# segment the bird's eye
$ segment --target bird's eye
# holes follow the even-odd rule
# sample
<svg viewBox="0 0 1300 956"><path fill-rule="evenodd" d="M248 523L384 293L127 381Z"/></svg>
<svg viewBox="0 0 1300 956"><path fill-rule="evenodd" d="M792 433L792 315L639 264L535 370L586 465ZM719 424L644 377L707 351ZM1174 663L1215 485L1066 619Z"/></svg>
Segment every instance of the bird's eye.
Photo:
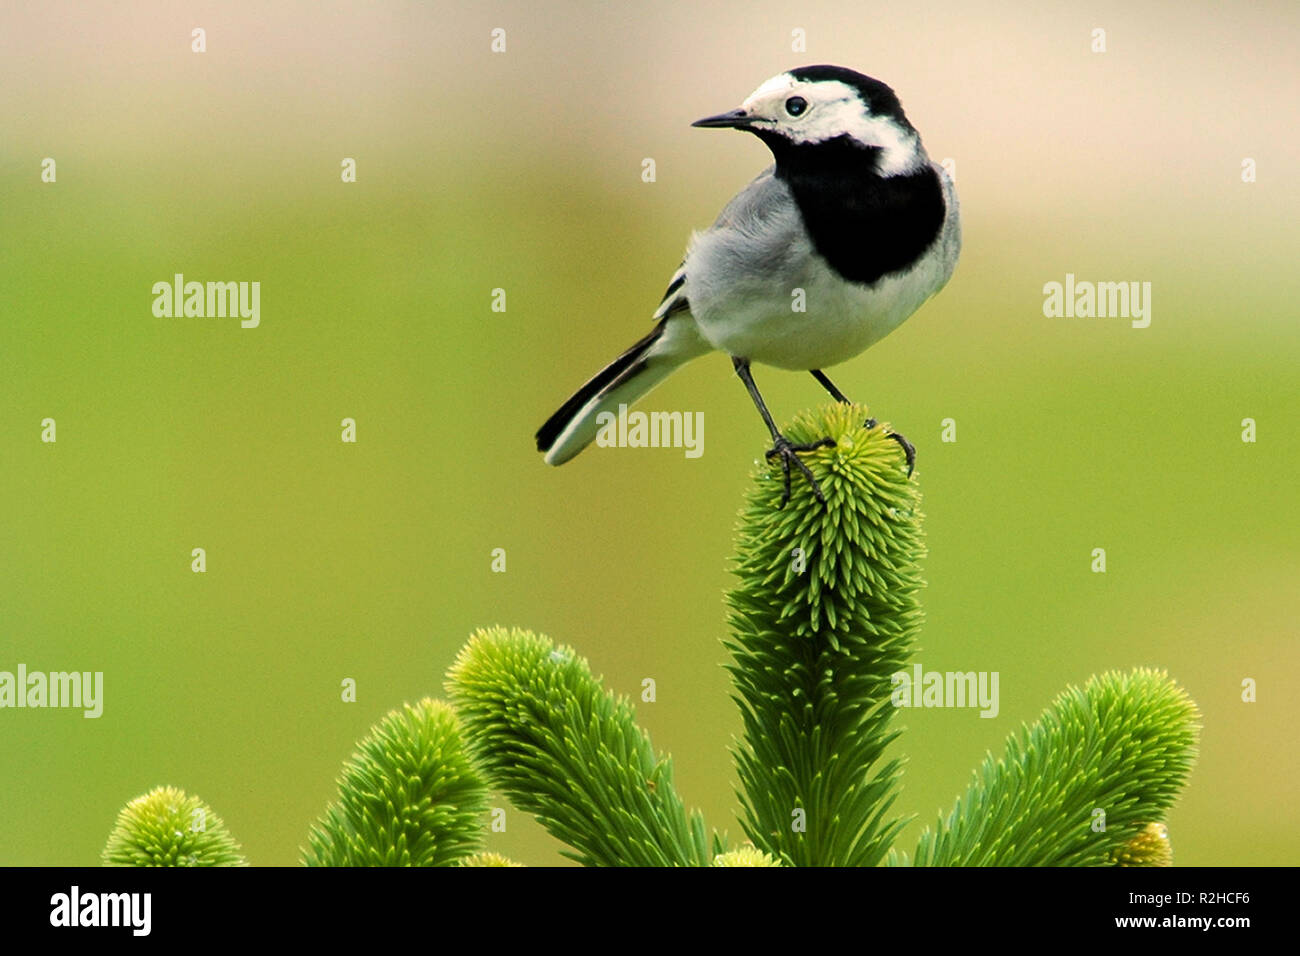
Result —
<svg viewBox="0 0 1300 956"><path fill-rule="evenodd" d="M804 98L797 96L793 96L786 100L785 105L785 109L789 115L796 117L804 113L808 106L807 102Z"/></svg>

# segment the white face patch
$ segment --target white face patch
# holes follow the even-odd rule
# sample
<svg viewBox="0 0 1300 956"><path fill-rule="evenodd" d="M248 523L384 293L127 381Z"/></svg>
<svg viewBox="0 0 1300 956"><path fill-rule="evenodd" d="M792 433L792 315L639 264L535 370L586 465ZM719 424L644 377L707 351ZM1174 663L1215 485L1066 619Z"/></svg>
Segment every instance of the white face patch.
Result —
<svg viewBox="0 0 1300 956"><path fill-rule="evenodd" d="M882 149L878 167L884 175L894 175L913 171L928 165L928 159L915 132L905 129L892 118L872 115L854 88L836 79L802 83L787 72L773 77L762 84L742 103L742 108L757 121L758 128L774 128L795 143L816 143L847 134L866 145ZM802 97L809 105L799 116L791 116L785 104L793 96Z"/></svg>

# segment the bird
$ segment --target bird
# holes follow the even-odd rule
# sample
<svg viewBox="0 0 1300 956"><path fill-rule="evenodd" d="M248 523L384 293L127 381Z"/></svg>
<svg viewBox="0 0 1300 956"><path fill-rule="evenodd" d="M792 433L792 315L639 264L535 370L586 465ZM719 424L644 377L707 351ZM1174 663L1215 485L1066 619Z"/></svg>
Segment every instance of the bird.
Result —
<svg viewBox="0 0 1300 956"><path fill-rule="evenodd" d="M735 109L695 121L692 127L739 130L754 135L771 151L773 163L729 201L711 227L695 234L653 317L653 329L584 383L535 433L537 448L552 466L569 461L595 438L600 414L636 402L686 362L714 351L726 352L772 437L767 461L779 457L785 481L781 508L790 500L791 465L801 470L822 505L825 495L799 453L836 445L832 438L795 445L779 431L753 379L752 363L811 374L837 402L850 402L823 371L856 356L889 334L947 284L956 266L961 244L959 208L953 179L941 164L931 160L893 90L885 83L843 66L815 65L792 69L766 80ZM903 435L890 431L905 453L910 478L916 449ZM803 311L794 308L801 290Z"/></svg>

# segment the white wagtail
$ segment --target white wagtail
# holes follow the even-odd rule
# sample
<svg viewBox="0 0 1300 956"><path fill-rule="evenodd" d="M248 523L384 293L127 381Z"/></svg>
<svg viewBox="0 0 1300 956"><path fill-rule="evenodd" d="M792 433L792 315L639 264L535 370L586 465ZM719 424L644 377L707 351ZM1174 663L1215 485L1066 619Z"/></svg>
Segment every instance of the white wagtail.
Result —
<svg viewBox="0 0 1300 956"><path fill-rule="evenodd" d="M810 372L837 402L849 401L821 370L854 357L892 331L946 284L956 266L960 245L958 206L952 181L941 166L931 161L893 91L886 84L843 67L820 65L794 69L764 82L738 109L694 122L697 127L738 129L755 134L771 151L776 162L731 200L711 228L695 235L657 310L655 329L585 383L536 433L537 445L549 464L558 465L577 455L597 434L597 415L639 399L685 362L715 349L727 352L771 434L774 445L767 459L780 456L785 480L784 504L790 494L790 462L802 469L818 499L825 501L814 477L796 453L835 444L830 438L808 445L793 445L777 428L753 380L750 362ZM905 451L910 475L916 452L902 435L892 434ZM795 311L796 290L803 290L804 311Z"/></svg>

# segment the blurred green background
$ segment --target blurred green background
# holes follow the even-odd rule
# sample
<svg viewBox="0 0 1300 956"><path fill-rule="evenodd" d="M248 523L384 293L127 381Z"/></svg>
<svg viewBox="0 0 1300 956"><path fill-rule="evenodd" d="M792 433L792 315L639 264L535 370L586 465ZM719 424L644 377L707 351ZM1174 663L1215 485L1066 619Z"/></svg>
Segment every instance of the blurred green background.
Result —
<svg viewBox="0 0 1300 956"><path fill-rule="evenodd" d="M721 666L726 566L742 492L767 435L724 356L708 356L668 381L643 408L705 412L705 452L593 449L560 470L543 466L531 433L577 384L642 334L690 234L769 161L756 139L688 128L693 119L734 106L767 76L804 63L843 63L894 85L933 157L955 159L966 245L952 284L895 334L832 376L917 444L930 551L920 661L927 669L1000 671L1002 712L907 711L901 749L910 759L899 809L918 815L899 846L950 806L980 758L1067 685L1109 668L1166 667L1204 711L1203 751L1184 798L1167 821L1180 865L1297 863L1296 754L1300 529L1294 425L1300 416L1297 251L1297 6L1284 1L1223 10L1215 4L807 4L133 3L105 6L10 2L0 14L0 669L104 671L105 712L0 710L0 864L94 864L122 803L164 782L199 794L221 814L255 865L292 865L356 740L391 707L441 691L443 672L476 626L526 625L579 648L611 689L634 695L653 676L659 700L637 708L657 747L673 753L681 796L738 839L729 742L740 727ZM1042 286L1067 274L1153 283L1153 321L1044 318ZM228 319L154 318L151 286L181 271L190 279L261 281L261 328ZM562 863L556 841L516 812L488 847L533 864ZM757 368L755 377L780 421L824 398L810 376ZM342 418L357 419L359 443L339 442ZM40 443L42 418L58 420L58 444ZM339 182L342 158L357 159L358 183ZM1092 548L1107 549L1108 573L1090 573ZM207 574L190 572L193 547L207 549ZM57 184L40 182L42 158L57 160ZM339 702L345 677L358 681L358 703ZM192 28L207 30L207 53L190 52ZM492 549L507 549L507 573L491 573ZM1242 158L1257 160L1258 182L1241 182ZM1258 422L1258 443L1240 441L1244 417ZM1240 701L1244 678L1258 681L1258 702ZM494 27L506 29L506 53L488 49ZM492 289L507 290L507 312L490 311ZM942 419L957 421L957 442L940 442ZM656 159L656 182L641 181L643 158ZM1090 51L1096 27L1106 30L1107 52Z"/></svg>

